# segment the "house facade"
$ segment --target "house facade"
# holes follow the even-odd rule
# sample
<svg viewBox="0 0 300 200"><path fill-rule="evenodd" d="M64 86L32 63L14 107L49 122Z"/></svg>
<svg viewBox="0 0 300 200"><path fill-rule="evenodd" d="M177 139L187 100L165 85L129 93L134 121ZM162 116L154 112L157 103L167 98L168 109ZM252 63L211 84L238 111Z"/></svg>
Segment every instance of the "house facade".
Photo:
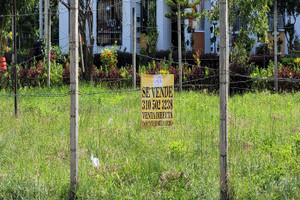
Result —
<svg viewBox="0 0 300 200"><path fill-rule="evenodd" d="M94 0L92 5L93 15L93 34L95 38L94 49L94 54L101 52L102 49L106 47L110 47L116 43L119 50L129 52L133 52L133 46L132 42L133 38L133 31L132 27L133 17L133 7L136 11L137 43L137 52L140 52L142 34L146 26L149 14L148 9L150 2L154 2L156 5L156 24L159 35L158 36L157 50L170 50L172 46L172 39L174 40L174 34L171 33L177 30L172 30L172 24L175 24L171 20L165 17L165 13L170 11L170 8L165 4L165 0ZM187 51L188 50L198 50L202 53L209 53L213 51L210 40L211 34L210 22L207 20L202 20L198 21L196 20L184 20L184 38ZM64 52L68 52L69 46L69 10L59 2L59 44ZM200 12L205 9L210 9L211 5L211 0L202 0L201 3L194 8L195 9Z"/></svg>

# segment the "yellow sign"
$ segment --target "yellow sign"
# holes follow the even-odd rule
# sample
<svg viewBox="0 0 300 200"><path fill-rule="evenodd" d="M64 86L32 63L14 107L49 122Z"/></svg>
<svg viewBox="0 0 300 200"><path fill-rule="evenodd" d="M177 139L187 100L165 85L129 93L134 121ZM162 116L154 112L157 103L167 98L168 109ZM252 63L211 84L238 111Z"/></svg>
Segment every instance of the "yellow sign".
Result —
<svg viewBox="0 0 300 200"><path fill-rule="evenodd" d="M143 128L157 126L169 126L173 125L174 121L174 75L172 74L158 75L154 75L142 74L141 79L141 125Z"/></svg>

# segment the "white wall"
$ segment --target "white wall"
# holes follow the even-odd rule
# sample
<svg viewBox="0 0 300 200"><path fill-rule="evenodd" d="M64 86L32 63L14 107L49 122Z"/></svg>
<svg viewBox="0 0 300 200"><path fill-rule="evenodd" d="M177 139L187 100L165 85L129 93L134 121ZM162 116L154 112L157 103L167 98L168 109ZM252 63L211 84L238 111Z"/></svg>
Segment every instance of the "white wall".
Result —
<svg viewBox="0 0 300 200"><path fill-rule="evenodd" d="M132 29L133 21L132 10L134 6L136 10L136 17L141 17L140 0L123 0L122 15L123 13L122 22L123 20L122 31L122 45L121 50L126 50L126 52L132 52L133 50L133 44L132 39L133 41L132 33ZM140 49L140 44L137 43L137 53L139 53ZM140 22L137 22L136 27L140 27ZM140 37L140 33L137 32L137 38Z"/></svg>
<svg viewBox="0 0 300 200"><path fill-rule="evenodd" d="M171 47L171 21L167 18L165 17L165 13L170 11L170 8L165 4L165 0L157 0L156 3L156 19L157 27L159 34L157 48L159 50L169 50Z"/></svg>
<svg viewBox="0 0 300 200"><path fill-rule="evenodd" d="M59 4L59 45L62 50L64 53L68 53L69 49L69 12L67 8L63 5L60 2Z"/></svg>
<svg viewBox="0 0 300 200"><path fill-rule="evenodd" d="M123 0L122 13L123 17L122 34L122 45L117 47L121 50L125 50L128 52L132 52L132 8L136 6L136 16L141 18L140 0ZM158 42L157 46L158 50L167 50L171 48L171 24L170 20L165 17L165 12L169 11L169 7L165 4L165 0L157 0L156 10L157 14L157 26L159 34ZM67 8L60 3L59 4L59 45L66 54L69 50L69 12ZM97 46L97 1L93 1L92 7L93 13L93 34L95 38L94 48L93 49L94 53L98 53L106 47ZM141 44L137 43L137 52L139 52ZM141 24L137 22L137 28ZM140 33L137 33L137 37L140 37ZM112 46L106 46L109 48Z"/></svg>
<svg viewBox="0 0 300 200"><path fill-rule="evenodd" d="M123 23L122 28L122 45L118 45L118 49L124 51L128 52L132 52L133 50L132 45L132 38L133 40L132 33L132 19L133 21L132 14L132 8L135 7L136 9L136 17L141 17L140 4L140 0L123 0L122 9L122 19ZM96 13L97 7L97 1L93 1L93 6L92 10L95 10L93 14L94 18L93 19L93 32L95 39L94 50L94 54L99 53L106 47L109 48L113 47L111 45L105 46L97 46L97 11ZM137 52L139 52L140 48L140 46L137 42ZM137 26L138 28L141 24L137 22ZM137 37L140 37L140 33L137 33Z"/></svg>

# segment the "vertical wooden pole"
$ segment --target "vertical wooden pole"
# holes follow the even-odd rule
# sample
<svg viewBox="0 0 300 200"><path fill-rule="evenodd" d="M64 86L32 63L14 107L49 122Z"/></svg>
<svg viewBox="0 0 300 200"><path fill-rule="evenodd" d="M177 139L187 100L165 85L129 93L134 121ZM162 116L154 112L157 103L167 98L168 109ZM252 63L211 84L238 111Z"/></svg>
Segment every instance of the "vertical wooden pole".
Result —
<svg viewBox="0 0 300 200"><path fill-rule="evenodd" d="M133 51L132 56L133 72L133 89L136 89L136 11L134 6L132 9L133 25Z"/></svg>
<svg viewBox="0 0 300 200"><path fill-rule="evenodd" d="M14 52L13 60L14 66L14 91L15 109L15 117L19 116L18 115L17 102L17 92L18 82L17 65L17 46L16 29L16 19L17 11L16 4L16 0L14 0L13 5L13 36L14 46L13 44Z"/></svg>
<svg viewBox="0 0 300 200"><path fill-rule="evenodd" d="M48 12L48 25L47 42L47 86L50 87L50 80L51 76L50 78L51 66L51 55L50 57L51 53L51 11L49 7Z"/></svg>
<svg viewBox="0 0 300 200"><path fill-rule="evenodd" d="M81 43L83 43L82 39L82 35L80 33L79 35L79 39L80 53L80 59L82 67L82 70L84 74L85 72L84 60L83 51L83 44Z"/></svg>
<svg viewBox="0 0 300 200"><path fill-rule="evenodd" d="M79 40L78 33L78 0L70 0L70 20L70 36L70 89L71 89L70 93L71 97L70 104L70 186L71 198L74 199L75 197L75 190L78 183L78 127L79 129L78 119L79 115L78 110L79 106L78 95L78 38Z"/></svg>
<svg viewBox="0 0 300 200"><path fill-rule="evenodd" d="M275 92L278 93L278 64L277 57L278 53L277 40L277 26L278 22L277 7L277 0L275 0L274 5L274 63L275 71L274 69L275 86L274 84L275 88Z"/></svg>
<svg viewBox="0 0 300 200"><path fill-rule="evenodd" d="M44 42L46 43L45 46L46 51L48 47L46 46L48 45L47 42L48 35L47 37L48 33L48 0L44 0ZM47 52L45 52L45 55L47 55Z"/></svg>
<svg viewBox="0 0 300 200"><path fill-rule="evenodd" d="M178 10L178 14L177 18L178 17L177 21L179 22L177 24L178 28L178 54L179 70L179 79L180 91L182 91L182 54L181 37L181 16L180 5L179 3L177 4Z"/></svg>
<svg viewBox="0 0 300 200"><path fill-rule="evenodd" d="M43 0L39 0L39 27L40 31L39 29L39 35L41 41L43 38Z"/></svg>
<svg viewBox="0 0 300 200"><path fill-rule="evenodd" d="M227 144L228 140L227 138L228 128L228 107L229 73L229 43L228 20L228 7L227 0L220 0L220 22L219 20L220 28L220 86L220 143L220 200L228 200L228 181L227 166L228 162L227 160L228 152L228 148Z"/></svg>

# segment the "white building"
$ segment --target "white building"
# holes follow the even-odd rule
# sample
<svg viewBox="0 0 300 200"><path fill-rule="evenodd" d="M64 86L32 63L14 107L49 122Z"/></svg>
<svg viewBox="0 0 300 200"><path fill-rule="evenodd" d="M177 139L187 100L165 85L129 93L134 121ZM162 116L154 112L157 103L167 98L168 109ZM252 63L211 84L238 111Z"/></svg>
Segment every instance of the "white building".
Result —
<svg viewBox="0 0 300 200"><path fill-rule="evenodd" d="M132 52L132 23L133 19L132 12L132 8L136 8L137 34L137 52L139 52L141 34L146 24L147 16L147 6L150 1L154 1L156 4L156 20L157 28L159 33L157 47L158 50L171 50L172 37L174 38L174 34L172 35L172 21L165 17L165 13L170 11L170 9L165 3L166 0L94 0L92 5L93 15L93 35L95 36L94 51L95 54L100 52L105 47L109 47L117 41L118 47L122 51ZM210 22L206 20L203 20L198 23L196 20L185 20L186 28L184 29L185 35L186 48L189 50L193 49L202 51L202 53L209 53L213 50L210 41L211 35ZM66 53L69 48L69 10L59 2L59 45ZM204 9L210 9L211 4L211 0L202 0L199 6L197 6L199 12ZM188 30L188 29L188 25L193 25L194 34ZM192 43L192 36L194 39L194 46Z"/></svg>

